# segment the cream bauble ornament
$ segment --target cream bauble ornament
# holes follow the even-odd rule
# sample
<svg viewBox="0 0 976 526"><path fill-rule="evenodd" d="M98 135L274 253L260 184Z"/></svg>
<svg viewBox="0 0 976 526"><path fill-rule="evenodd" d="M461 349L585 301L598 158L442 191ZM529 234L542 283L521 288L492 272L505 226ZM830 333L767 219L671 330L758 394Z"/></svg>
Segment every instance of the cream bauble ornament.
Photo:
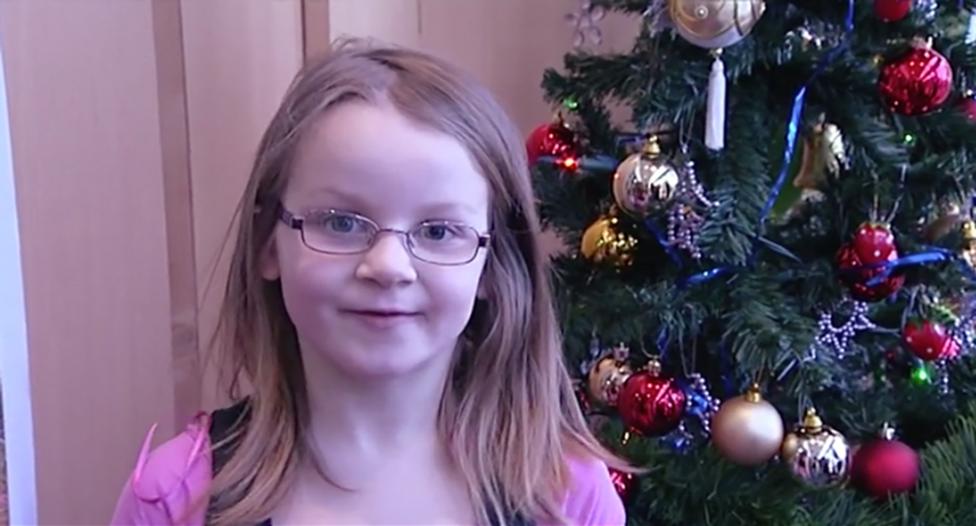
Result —
<svg viewBox="0 0 976 526"><path fill-rule="evenodd" d="M733 45L748 35L765 11L765 2L761 0L668 0L669 13L675 29L684 39L697 46L709 49L723 48Z"/></svg>
<svg viewBox="0 0 976 526"><path fill-rule="evenodd" d="M767 461L777 454L781 446L784 434L784 425L781 417L773 405L762 398L758 384L753 384L746 393L723 402L711 422L712 441L723 457L736 464L747 466L755 466Z"/></svg>
<svg viewBox="0 0 976 526"><path fill-rule="evenodd" d="M724 65L721 59L721 50L742 40L753 28L765 10L765 2L761 0L668 0L668 11L675 30L686 40L694 45L712 50L714 58L709 78L704 145L711 150L722 150L724 146L724 139L726 104L726 81Z"/></svg>

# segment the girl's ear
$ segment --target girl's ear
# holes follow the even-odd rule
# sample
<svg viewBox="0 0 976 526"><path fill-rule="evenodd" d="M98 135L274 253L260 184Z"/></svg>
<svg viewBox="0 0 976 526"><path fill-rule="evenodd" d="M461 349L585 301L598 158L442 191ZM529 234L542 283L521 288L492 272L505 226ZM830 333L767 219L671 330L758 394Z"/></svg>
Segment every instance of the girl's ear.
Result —
<svg viewBox="0 0 976 526"><path fill-rule="evenodd" d="M278 257L278 253L275 241L275 236L271 235L266 243L260 252L258 264L260 273L263 279L270 281L274 281L280 278L280 267Z"/></svg>
<svg viewBox="0 0 976 526"><path fill-rule="evenodd" d="M489 272L486 264L483 268L480 276L476 293L476 299L481 300L488 300L490 296L489 284L490 280Z"/></svg>

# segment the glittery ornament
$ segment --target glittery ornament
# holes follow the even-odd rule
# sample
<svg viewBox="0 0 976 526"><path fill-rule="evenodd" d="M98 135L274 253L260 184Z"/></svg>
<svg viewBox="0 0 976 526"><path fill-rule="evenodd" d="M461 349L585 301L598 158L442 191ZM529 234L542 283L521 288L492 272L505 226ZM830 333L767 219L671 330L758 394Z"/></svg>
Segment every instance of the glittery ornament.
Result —
<svg viewBox="0 0 976 526"><path fill-rule="evenodd" d="M618 268L626 268L633 264L633 260L636 254L638 242L637 238L623 231L618 218L614 216L603 216L594 223L585 231L581 241L581 252L583 256L597 264L606 263Z"/></svg>
<svg viewBox="0 0 976 526"><path fill-rule="evenodd" d="M680 180L677 170L662 155L657 136L652 135L646 142L642 151L628 157L619 165L613 178L613 195L618 206L627 213L637 218L642 218L652 213L660 211L669 205L675 196Z"/></svg>
<svg viewBox="0 0 976 526"><path fill-rule="evenodd" d="M759 386L754 383L745 394L725 401L712 421L712 441L723 457L734 463L747 466L759 465L769 460L779 451L784 436L784 424L777 410L761 396Z"/></svg>
<svg viewBox="0 0 976 526"><path fill-rule="evenodd" d="M953 70L948 60L925 43L916 42L912 49L883 67L879 81L879 87L882 98L890 111L910 116L919 115L935 110L947 100L951 92L953 84Z"/></svg>
<svg viewBox="0 0 976 526"><path fill-rule="evenodd" d="M686 395L672 377L662 376L660 363L656 360L651 360L647 367L631 375L618 395L617 408L624 423L631 429L646 436L658 436L663 435L677 428L685 412Z"/></svg>
<svg viewBox="0 0 976 526"><path fill-rule="evenodd" d="M846 439L839 432L824 424L814 409L810 408L806 412L803 423L785 438L782 445L781 454L784 462L796 479L811 487L820 488L835 486L841 483L847 478L850 467L850 449Z"/></svg>
<svg viewBox="0 0 976 526"><path fill-rule="evenodd" d="M909 492L916 486L920 472L920 464L919 455L910 447L894 438L894 430L885 424L880 437L861 446L853 456L851 478L853 484L861 490L876 498L885 498L893 494Z"/></svg>
<svg viewBox="0 0 976 526"><path fill-rule="evenodd" d="M532 167L538 162L540 157L554 157L556 165L568 171L575 171L578 167L580 152L580 147L576 134L565 122L561 116L557 116L553 122L542 124L532 131L526 141L526 146L529 163Z"/></svg>

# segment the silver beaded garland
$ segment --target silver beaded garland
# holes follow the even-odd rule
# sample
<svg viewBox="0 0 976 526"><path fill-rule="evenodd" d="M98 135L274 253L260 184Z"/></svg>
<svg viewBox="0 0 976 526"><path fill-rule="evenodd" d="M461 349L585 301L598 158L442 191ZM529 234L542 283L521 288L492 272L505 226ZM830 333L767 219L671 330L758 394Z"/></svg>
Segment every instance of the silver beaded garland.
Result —
<svg viewBox="0 0 976 526"><path fill-rule="evenodd" d="M822 311L818 324L818 334L815 339L816 345L832 350L839 359L844 359L851 343L858 333L867 330L873 330L878 327L867 317L869 307L866 302L854 301L852 308L852 312L849 318L840 326L835 326L833 321L834 315L831 311Z"/></svg>
<svg viewBox="0 0 976 526"><path fill-rule="evenodd" d="M669 245L674 246L686 252L693 258L697 260L702 258L702 253L698 245L700 231L705 221L704 215L700 211L701 207L707 209L717 205L706 196L704 188L697 178L694 161L685 154L684 168L677 186L673 203L668 212L667 241Z"/></svg>

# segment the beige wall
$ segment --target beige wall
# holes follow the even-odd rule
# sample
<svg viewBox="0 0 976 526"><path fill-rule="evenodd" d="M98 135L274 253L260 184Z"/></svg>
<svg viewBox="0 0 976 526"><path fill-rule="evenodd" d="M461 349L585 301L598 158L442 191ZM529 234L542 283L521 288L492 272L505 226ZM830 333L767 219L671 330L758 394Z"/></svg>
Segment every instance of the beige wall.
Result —
<svg viewBox="0 0 976 526"><path fill-rule="evenodd" d="M150 3L123 0L88 2L0 1L0 22L9 98L15 180L20 223L33 405L39 521L47 523L73 524L106 520L110 486L131 466L134 436L157 415L163 415L162 433L172 432L169 294L159 112Z"/></svg>
<svg viewBox="0 0 976 526"><path fill-rule="evenodd" d="M183 0L183 11L187 98L192 182L191 186L197 297L199 303L198 332L203 349L213 333L231 245L222 251L224 241L230 232L231 219L250 170L254 151L262 133L303 59L302 3L298 0L210 0L203 2ZM204 355L201 363L205 365L203 397L195 402L211 409L224 401L217 390L216 374Z"/></svg>
<svg viewBox="0 0 976 526"><path fill-rule="evenodd" d="M106 522L145 433L153 422L160 422L156 443L174 434L203 403L199 343L207 313L198 309L205 284L259 134L302 58L302 0L186 0L182 2L139 0L0 0L0 33L9 95L15 181L20 223L35 438L38 518L43 524L94 524Z"/></svg>
<svg viewBox="0 0 976 526"><path fill-rule="evenodd" d="M48 524L90 524L106 522L146 429L157 420L160 424L156 444L179 429L198 407L213 407L223 400L213 389L213 372L203 370L204 345L211 331L227 258L218 257L259 136L305 54L321 52L331 36L370 36L431 51L470 69L496 93L524 132L550 116L538 86L544 66L559 65L572 37L562 15L577 4L567 0L0 0L0 32L10 104L14 167L21 235L36 446L37 493L40 522ZM610 48L627 48L636 22L617 18L603 24Z"/></svg>
<svg viewBox="0 0 976 526"><path fill-rule="evenodd" d="M540 86L543 70L548 67L561 67L563 54L571 50L572 32L563 15L577 10L578 0L331 0L330 32L334 39L346 36L373 37L392 43L419 48L440 56L468 69L490 88L524 133L552 117L552 109L543 100ZM637 33L638 20L611 13L600 24L604 37L603 44L589 49L597 52L629 50Z"/></svg>

